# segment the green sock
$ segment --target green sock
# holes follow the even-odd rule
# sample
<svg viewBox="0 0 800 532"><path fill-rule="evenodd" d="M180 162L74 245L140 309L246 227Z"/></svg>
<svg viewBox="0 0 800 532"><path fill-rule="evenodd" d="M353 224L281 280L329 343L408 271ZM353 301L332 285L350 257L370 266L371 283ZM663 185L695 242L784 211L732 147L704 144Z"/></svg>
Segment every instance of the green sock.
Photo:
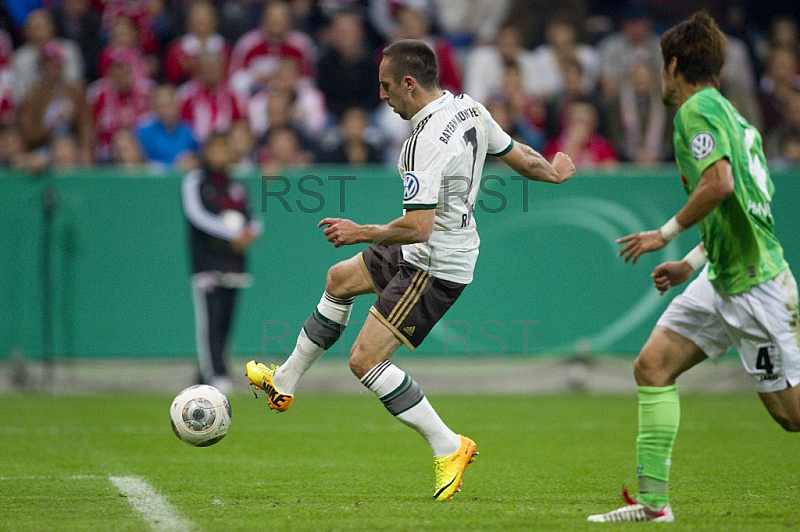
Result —
<svg viewBox="0 0 800 532"><path fill-rule="evenodd" d="M637 439L637 475L639 479L639 489L638 502L656 510L668 504L668 483L672 449L678 429L680 417L680 407L677 385L662 387L639 386L639 433Z"/></svg>

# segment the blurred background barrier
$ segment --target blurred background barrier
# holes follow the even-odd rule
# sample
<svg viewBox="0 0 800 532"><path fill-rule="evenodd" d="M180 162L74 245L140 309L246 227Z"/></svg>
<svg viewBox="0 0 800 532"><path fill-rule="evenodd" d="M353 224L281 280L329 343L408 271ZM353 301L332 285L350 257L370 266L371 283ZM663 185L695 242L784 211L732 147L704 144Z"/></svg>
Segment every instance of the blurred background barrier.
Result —
<svg viewBox="0 0 800 532"><path fill-rule="evenodd" d="M474 281L417 352L431 355L489 357L567 352L636 354L673 294L659 298L649 276L656 263L680 258L699 241L696 229L689 230L669 246L632 266L617 258L616 238L637 231L659 227L686 202L676 168L627 168L579 174L562 186L527 183L498 166L488 166L475 214L482 241ZM195 354L193 314L188 276L187 225L180 204L181 176L135 175L105 168L29 178L21 174L0 174L0 215L4 229L0 235L0 358L16 350L28 357L187 357ZM243 292L233 335L236 355L286 355L299 329L322 295L327 267L356 253L363 245L334 249L316 226L323 217L345 217L361 223L387 222L401 214L402 182L393 169L382 167L310 167L267 180L251 175L245 178L266 230L248 255L255 284ZM773 174L777 190L772 207L789 264L800 265L800 172ZM331 354L346 355L374 298L369 295L357 299L352 325ZM51 328L43 327L48 292Z"/></svg>

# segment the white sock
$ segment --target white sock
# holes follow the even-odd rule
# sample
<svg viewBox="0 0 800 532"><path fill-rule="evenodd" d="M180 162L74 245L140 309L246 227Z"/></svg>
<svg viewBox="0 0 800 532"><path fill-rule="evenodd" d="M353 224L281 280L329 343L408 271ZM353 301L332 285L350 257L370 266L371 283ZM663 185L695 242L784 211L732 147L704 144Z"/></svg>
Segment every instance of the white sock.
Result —
<svg viewBox="0 0 800 532"><path fill-rule="evenodd" d="M316 310L308 319L304 327L299 334L295 348L284 364L279 367L273 378L273 383L279 393L292 395L295 391L299 380L310 368L340 336L348 322L354 298L344 299L331 296L326 290L317 306ZM331 331L330 326L326 328L315 314L321 315L326 320L335 322L341 326L338 331ZM311 339L310 334L316 342Z"/></svg>
<svg viewBox="0 0 800 532"><path fill-rule="evenodd" d="M273 377L273 384L278 392L284 394L293 395L300 379L321 356L325 353L324 349L311 341L306 335L305 330L301 330L294 350L284 363L277 369Z"/></svg>
<svg viewBox="0 0 800 532"><path fill-rule="evenodd" d="M390 413L402 422L414 429L423 436L431 447L435 457L446 456L454 453L459 449L461 442L459 436L447 427L430 404L415 381L404 372L387 360L377 365L360 380L365 386L376 394Z"/></svg>

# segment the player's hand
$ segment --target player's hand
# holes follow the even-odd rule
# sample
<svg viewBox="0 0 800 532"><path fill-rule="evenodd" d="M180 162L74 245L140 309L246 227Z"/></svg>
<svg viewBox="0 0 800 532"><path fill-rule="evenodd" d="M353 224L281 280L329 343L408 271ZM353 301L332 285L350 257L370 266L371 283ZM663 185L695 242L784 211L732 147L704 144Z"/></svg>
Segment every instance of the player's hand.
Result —
<svg viewBox="0 0 800 532"><path fill-rule="evenodd" d="M558 183L562 183L570 178L575 172L576 168L570 156L562 152L557 152L551 164L554 170L558 173L559 177Z"/></svg>
<svg viewBox="0 0 800 532"><path fill-rule="evenodd" d="M691 265L686 260L663 263L657 266L651 275L653 279L655 286L659 291L660 295L664 295L667 290L675 286L682 284L690 278L694 271Z"/></svg>
<svg viewBox="0 0 800 532"><path fill-rule="evenodd" d="M257 234L251 233L248 229L244 229L238 237L231 242L231 246L234 251L239 254L243 254L257 238Z"/></svg>
<svg viewBox="0 0 800 532"><path fill-rule="evenodd" d="M318 223L318 227L327 226L323 232L329 242L333 243L336 248L343 246L355 244L361 242L359 238L359 225L347 219L329 218L325 218Z"/></svg>
<svg viewBox="0 0 800 532"><path fill-rule="evenodd" d="M660 230L653 230L651 231L646 231L633 234L622 237L616 240L617 244L625 244L623 248L619 251L618 256L625 256L623 261L628 262L630 259L634 265L640 256L645 253L660 250L669 242L663 238Z"/></svg>

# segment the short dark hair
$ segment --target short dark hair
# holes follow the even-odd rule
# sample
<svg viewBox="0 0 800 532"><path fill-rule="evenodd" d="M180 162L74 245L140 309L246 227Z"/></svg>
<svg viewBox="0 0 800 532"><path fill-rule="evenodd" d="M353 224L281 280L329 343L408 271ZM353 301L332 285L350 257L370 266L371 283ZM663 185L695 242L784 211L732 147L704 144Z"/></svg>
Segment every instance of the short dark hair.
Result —
<svg viewBox="0 0 800 532"><path fill-rule="evenodd" d="M398 80L405 76L412 76L425 89L430 90L438 87L439 73L436 57L432 49L422 41L411 39L404 39L387 46L383 51L383 57L390 60L390 73Z"/></svg>
<svg viewBox="0 0 800 532"><path fill-rule="evenodd" d="M677 58L677 69L683 76L688 83L695 84L703 82L708 82L718 85L721 71L725 60L726 52L726 38L715 21L707 11L702 10L664 32L661 41L662 55L665 67L669 64L673 57Z"/></svg>

